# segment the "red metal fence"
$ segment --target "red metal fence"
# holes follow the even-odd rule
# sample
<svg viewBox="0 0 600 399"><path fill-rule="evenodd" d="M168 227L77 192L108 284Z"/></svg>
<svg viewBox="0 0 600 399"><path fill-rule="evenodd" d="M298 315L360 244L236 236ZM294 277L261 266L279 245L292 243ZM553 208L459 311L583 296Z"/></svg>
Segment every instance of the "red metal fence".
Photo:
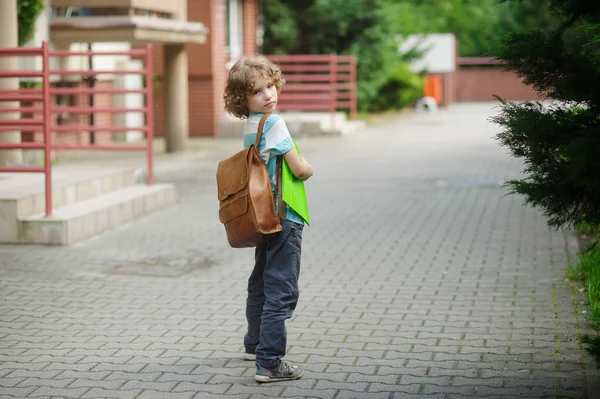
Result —
<svg viewBox="0 0 600 399"><path fill-rule="evenodd" d="M357 113L356 90L356 56L339 56L335 54L329 55L269 55L268 58L279 66L284 74L287 82L279 96L278 105L279 110L318 111L335 112L339 109L348 109L352 119L356 119Z"/></svg>
<svg viewBox="0 0 600 399"><path fill-rule="evenodd" d="M147 155L148 184L153 184L153 105L152 76L152 49L151 44L142 49L128 51L108 52L86 51L79 52L65 51L49 51L48 43L44 42L40 48L0 48L0 57L27 57L38 56L42 57L42 70L0 71L0 78L41 78L41 88L12 90L0 89L0 104L7 102L19 102L19 106L12 105L0 107L0 132L42 132L43 142L0 143L0 149L40 149L44 151L44 166L0 166L0 172L45 172L45 207L47 217L52 216L52 150L105 150L128 151L145 151ZM63 70L49 70L49 57L92 56L108 56L126 56L143 57L145 65L144 70L89 70L85 71ZM147 87L140 89L86 88L70 88L52 87L51 76L75 75L94 77L101 74L121 75L144 74ZM65 132L124 132L133 130L145 132L146 142L142 145L65 145L53 144L53 133L59 134ZM140 112L146 115L144 126L138 127L82 125L69 125L57 126L52 123L52 114L67 112L83 114ZM51 95L70 95L123 94L136 93L145 95L146 99L144 108L63 106L57 106L51 102ZM10 118L10 113L32 113L42 116L38 118L24 118L21 114L16 118ZM43 107L21 107L21 102L39 101Z"/></svg>

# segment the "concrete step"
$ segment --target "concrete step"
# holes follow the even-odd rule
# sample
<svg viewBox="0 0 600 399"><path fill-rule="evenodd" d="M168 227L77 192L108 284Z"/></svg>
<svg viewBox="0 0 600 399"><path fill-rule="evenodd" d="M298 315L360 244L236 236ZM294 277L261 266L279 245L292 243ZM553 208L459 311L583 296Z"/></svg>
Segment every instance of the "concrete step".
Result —
<svg viewBox="0 0 600 399"><path fill-rule="evenodd" d="M96 197L134 184L134 168L88 165L80 165L76 168L56 166L52 169L52 199L53 207L59 207ZM0 178L0 201L7 203L13 202L19 218L30 216L45 211L44 173L1 173Z"/></svg>
<svg viewBox="0 0 600 399"><path fill-rule="evenodd" d="M69 165L58 165L53 167L52 174L52 201L54 209L100 196L133 185L135 181L135 168L116 167L104 165L88 165L83 164L75 166ZM7 243L20 243L18 221L27 217L45 212L45 200L44 181L45 177L43 173L0 173L0 227L0 242Z"/></svg>
<svg viewBox="0 0 600 399"><path fill-rule="evenodd" d="M176 197L174 186L169 184L155 184L153 185L134 185L127 187L75 203L56 208L53 212L53 216L47 219L43 213L19 219L19 244L71 245L84 241L97 234L134 220L175 203Z"/></svg>

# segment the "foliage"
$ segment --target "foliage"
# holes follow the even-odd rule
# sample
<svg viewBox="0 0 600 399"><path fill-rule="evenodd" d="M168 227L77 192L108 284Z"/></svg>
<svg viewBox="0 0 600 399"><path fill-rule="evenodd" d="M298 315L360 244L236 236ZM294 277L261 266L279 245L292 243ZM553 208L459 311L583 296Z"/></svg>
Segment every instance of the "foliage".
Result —
<svg viewBox="0 0 600 399"><path fill-rule="evenodd" d="M44 0L17 0L18 26L18 45L21 46L27 43L33 38L35 31L35 22L44 10Z"/></svg>
<svg viewBox="0 0 600 399"><path fill-rule="evenodd" d="M358 89L357 89L359 108L363 109L376 95L378 90L385 81L385 74L380 73L387 68L388 57L394 53L390 46L392 37L391 31L387 29L380 0L333 0L329 1L317 0L299 2L282 0L266 0L263 4L263 16L265 21L278 21L273 24L265 24L265 35L263 51L267 53L304 54L327 54L333 52L340 54L353 54L357 56Z"/></svg>
<svg viewBox="0 0 600 399"><path fill-rule="evenodd" d="M590 313L588 318L590 322L595 328L600 329L600 246L596 246L588 252L579 256L579 268L581 276L585 283L590 303Z"/></svg>
<svg viewBox="0 0 600 399"><path fill-rule="evenodd" d="M326 54L330 52L356 55L358 64L358 100L360 110L379 109L385 104L389 104L389 108L397 108L407 102L399 97L412 98L412 93L400 96L392 96L399 101L390 102L389 90L400 82L412 82L418 80L418 76L405 65L414 54L398 54L396 38L410 34L435 33L454 33L458 38L461 56L493 55L493 40L513 30L534 27L551 27L557 25L556 16L548 11L548 4L553 0L528 0L524 5L515 0L499 4L497 0L261 0L264 31L263 52L274 54ZM382 101L378 96L385 96L388 100ZM399 76L401 70L404 76Z"/></svg>
<svg viewBox="0 0 600 399"><path fill-rule="evenodd" d="M399 62L396 66L391 69L386 81L380 89L377 96L369 108L372 111L383 111L389 109L394 109L398 110L413 103L423 96L423 89L424 79L422 75L413 73L410 69L410 65L405 62Z"/></svg>
<svg viewBox="0 0 600 399"><path fill-rule="evenodd" d="M282 0L262 0L260 4L262 8L260 13L265 21L264 25L263 52L270 54L293 54L296 46L298 34L298 30L292 7Z"/></svg>
<svg viewBox="0 0 600 399"><path fill-rule="evenodd" d="M496 24L494 33L498 36L503 36L508 33L515 31L529 30L535 28L543 30L554 29L560 24L561 16L551 8L551 0L529 0L525 1L507 0L501 2L498 8L498 20Z"/></svg>
<svg viewBox="0 0 600 399"><path fill-rule="evenodd" d="M389 6L389 10L395 30L402 34L425 33L453 33L458 37L460 56L477 56L492 55L496 38L501 37L510 32L520 30L524 30L536 27L544 29L556 26L558 22L556 15L550 11L549 7L551 0L529 0L521 4L516 0L507 0L499 2L495 0L393 0Z"/></svg>
<svg viewBox="0 0 600 399"><path fill-rule="evenodd" d="M600 226L594 226L584 221L583 222L579 224L576 228L576 230L578 234L591 235L596 237L600 236Z"/></svg>
<svg viewBox="0 0 600 399"><path fill-rule="evenodd" d="M576 280L583 280L585 287L583 291L587 293L589 304L589 312L585 314L587 319L593 327L600 330L600 246L596 246L587 252L579 256L579 264L570 266L568 276L569 279ZM598 368L600 368L600 336L583 335L581 338L583 343L587 345L587 349L596 359Z"/></svg>
<svg viewBox="0 0 600 399"><path fill-rule="evenodd" d="M42 86L42 82L30 81L21 80L19 84L20 88L25 89L41 88Z"/></svg>
<svg viewBox="0 0 600 399"><path fill-rule="evenodd" d="M506 36L498 50L499 58L505 62L508 70L515 71L527 83L543 94L557 100L553 105L549 106L539 102L511 103L502 101L502 113L493 120L504 128L497 137L501 144L509 149L514 156L525 159L525 179L508 182L512 192L524 195L527 202L542 209L551 227L576 226L583 221L593 225L600 225L600 188L595 171L600 169L600 137L597 132L600 128L600 55L594 43L599 36L581 33L597 32L598 25L590 21L587 15L565 15L569 21L557 28L545 31L538 29L514 32ZM556 10L566 7L569 0L552 0ZM600 11L600 4L595 7Z"/></svg>
<svg viewBox="0 0 600 399"><path fill-rule="evenodd" d="M264 0L262 14L265 21L265 32L262 52L273 54L327 54L333 52L342 55L356 55L358 82L357 92L359 109L366 110L377 97L380 89L387 83L390 71L402 58L397 53L397 45L386 6L387 2L383 0L308 0L300 2L288 0Z"/></svg>
<svg viewBox="0 0 600 399"><path fill-rule="evenodd" d="M460 47L461 56L478 56L485 55L489 46L489 42L495 32L498 16L498 11L495 0L425 0L416 2L411 0L395 0L389 11L393 19L393 24L397 32L402 34L425 33L452 33L457 36Z"/></svg>
<svg viewBox="0 0 600 399"><path fill-rule="evenodd" d="M587 345L587 349L589 353L593 355L596 361L597 368L600 368L600 336L596 335L597 336L586 335L581 335L581 341Z"/></svg>

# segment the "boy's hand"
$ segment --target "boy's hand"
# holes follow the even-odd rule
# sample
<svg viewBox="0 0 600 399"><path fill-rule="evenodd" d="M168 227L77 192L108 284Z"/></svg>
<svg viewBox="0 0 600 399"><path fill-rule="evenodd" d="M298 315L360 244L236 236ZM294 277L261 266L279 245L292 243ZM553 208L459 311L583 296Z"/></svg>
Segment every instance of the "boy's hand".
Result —
<svg viewBox="0 0 600 399"><path fill-rule="evenodd" d="M304 159L306 158L301 157L301 162L303 162L307 166L309 170L309 174L305 176L302 180L306 180L310 178L313 175L314 171L313 167Z"/></svg>

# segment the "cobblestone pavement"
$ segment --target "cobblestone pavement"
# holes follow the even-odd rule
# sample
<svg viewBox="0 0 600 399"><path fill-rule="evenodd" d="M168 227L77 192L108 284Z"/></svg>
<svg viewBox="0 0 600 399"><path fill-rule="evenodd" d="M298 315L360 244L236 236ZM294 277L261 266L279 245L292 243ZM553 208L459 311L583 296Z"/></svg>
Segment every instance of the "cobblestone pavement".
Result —
<svg viewBox="0 0 600 399"><path fill-rule="evenodd" d="M236 398L299 397L324 398L565 398L600 398L599 374L577 340L577 333L590 331L582 315L584 297L564 280L569 256L574 257L573 239L548 230L539 212L522 206L522 197L507 196L501 182L518 176L521 166L491 139L497 128L486 120L495 111L490 104L456 106L433 115L407 115L347 137L302 139L299 144L317 172L308 185L313 226L305 229L300 302L295 317L288 322L289 360L302 363L307 370L302 380L263 385L253 382L254 364L242 360L242 337L245 330L245 285L252 266L252 250L229 250L218 217L214 176L217 161L238 148L238 142L222 141L201 156L159 167L159 180L176 182L180 200L177 205L71 248L0 246L0 397Z"/></svg>

